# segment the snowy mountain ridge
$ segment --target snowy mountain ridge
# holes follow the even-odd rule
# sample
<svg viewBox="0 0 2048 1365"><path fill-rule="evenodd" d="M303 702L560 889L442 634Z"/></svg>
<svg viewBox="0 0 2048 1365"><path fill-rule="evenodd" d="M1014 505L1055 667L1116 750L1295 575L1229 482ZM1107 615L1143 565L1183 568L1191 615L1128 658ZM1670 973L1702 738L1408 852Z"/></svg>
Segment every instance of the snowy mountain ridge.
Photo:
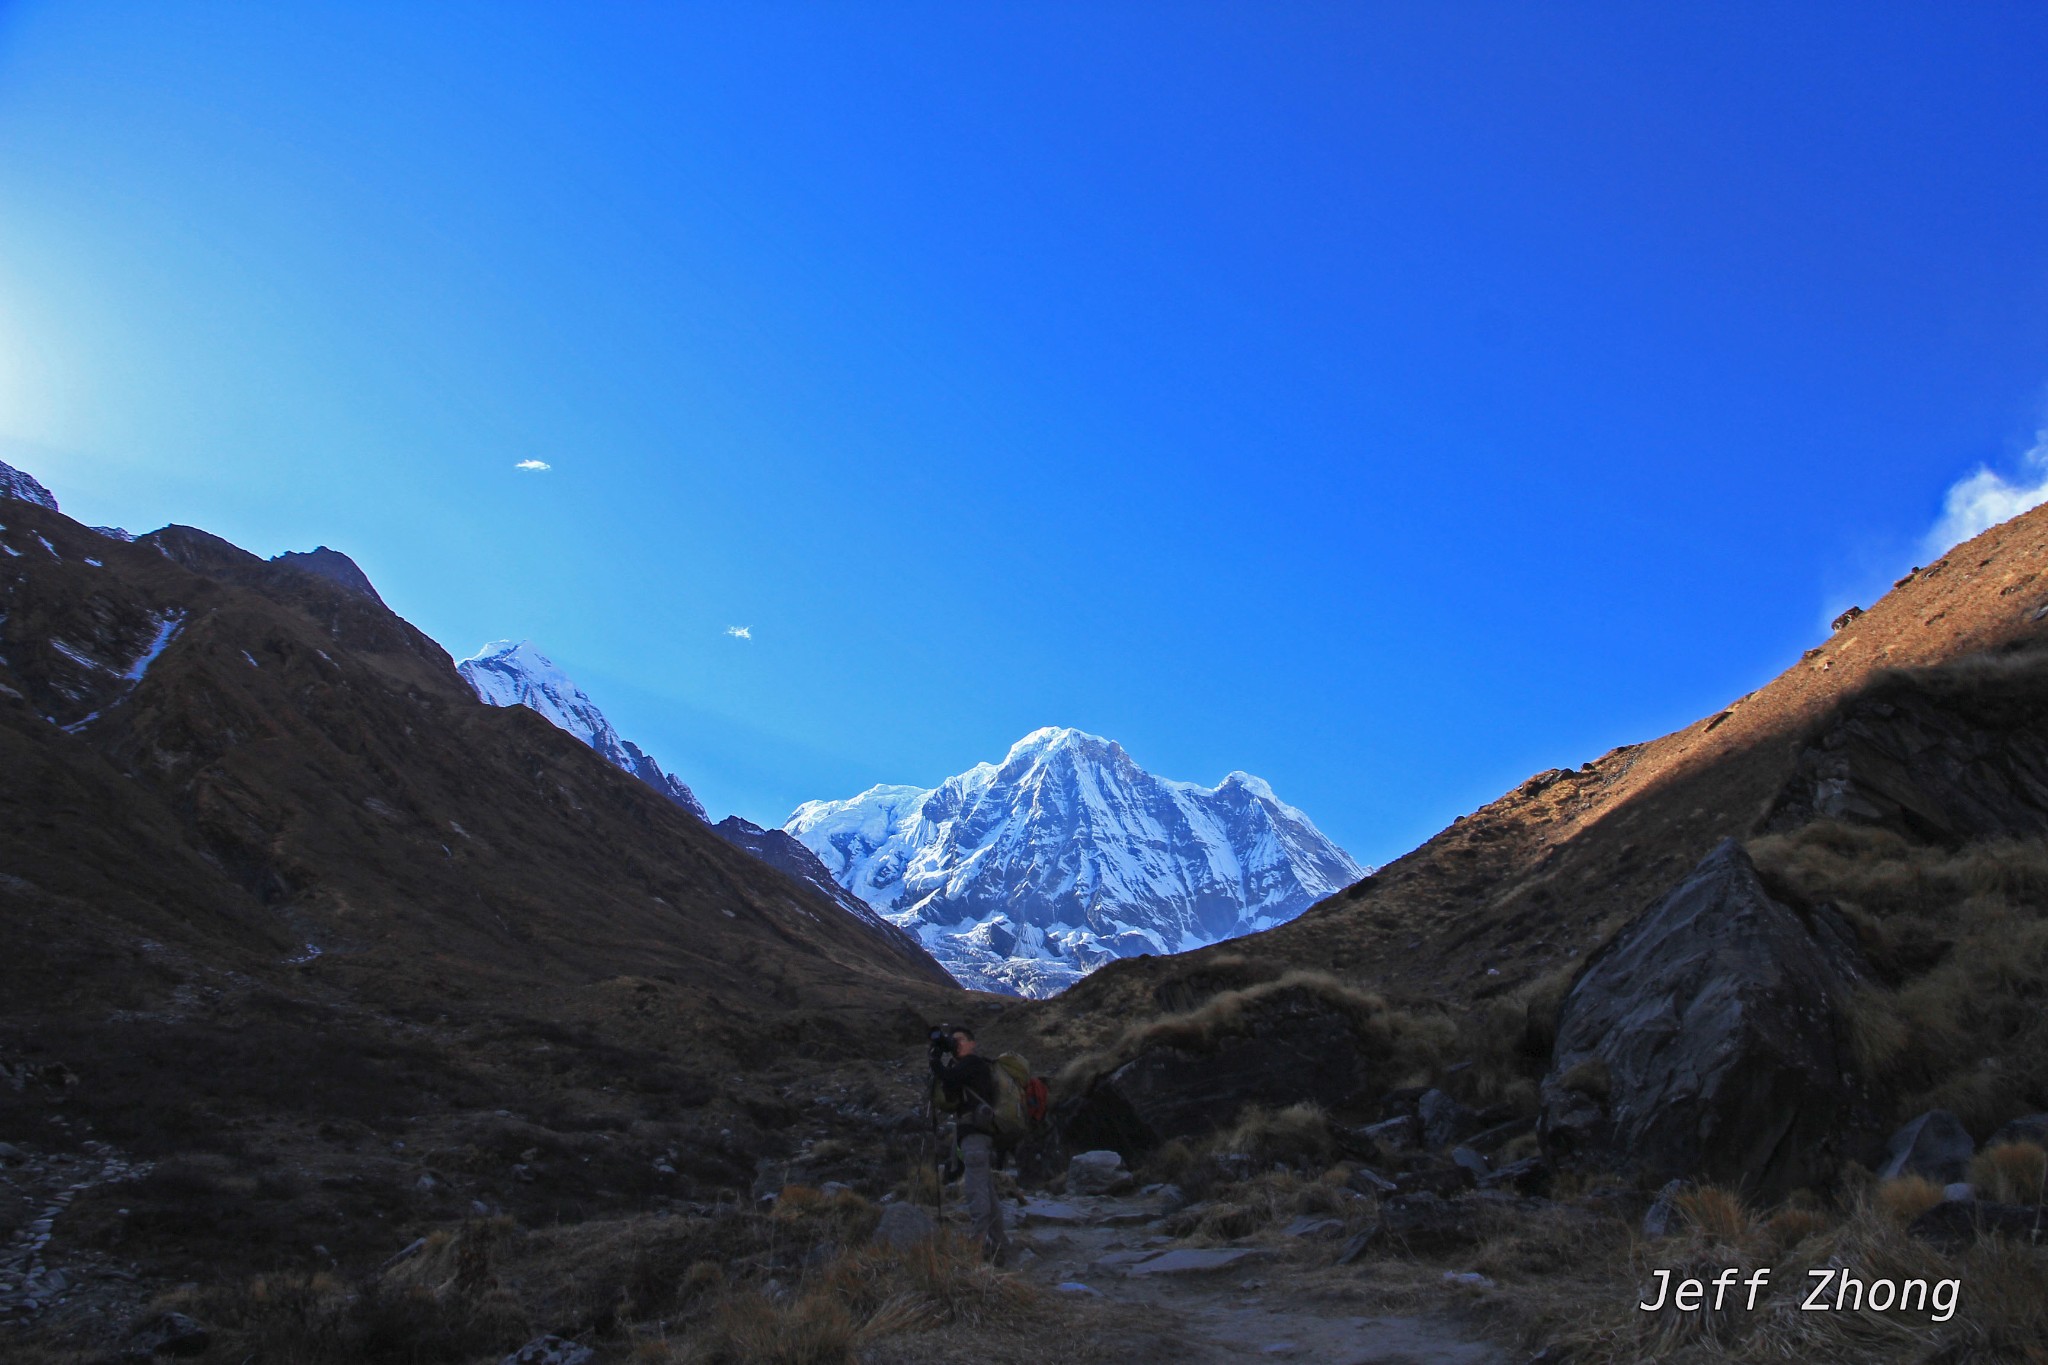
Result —
<svg viewBox="0 0 2048 1365"><path fill-rule="evenodd" d="M612 765L646 783L678 805L708 823L706 810L687 785L670 775L634 743L623 739L589 697L530 641L501 640L489 644L457 664L458 671L484 703L497 706L525 705L585 744Z"/></svg>
<svg viewBox="0 0 2048 1365"><path fill-rule="evenodd" d="M933 788L880 785L847 800L805 802L784 827L814 852L840 884L913 935L965 985L1031 996L1050 995L1115 957L1185 951L1277 925L1367 873L1298 809L1280 801L1266 781L1234 771L1213 788L1153 776L1113 742L1075 729L1046 727L1020 739L1000 763L981 763Z"/></svg>

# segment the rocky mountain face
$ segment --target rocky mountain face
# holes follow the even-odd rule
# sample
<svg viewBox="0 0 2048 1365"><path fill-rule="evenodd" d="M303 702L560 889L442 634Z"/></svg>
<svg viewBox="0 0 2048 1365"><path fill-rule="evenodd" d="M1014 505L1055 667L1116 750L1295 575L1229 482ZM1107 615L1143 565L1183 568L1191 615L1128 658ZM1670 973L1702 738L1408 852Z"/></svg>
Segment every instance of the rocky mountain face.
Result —
<svg viewBox="0 0 2048 1365"><path fill-rule="evenodd" d="M633 743L622 738L591 699L532 643L503 640L491 643L456 665L457 669L483 702L495 706L525 706L541 715L558 728L580 740L611 765L639 779L707 824L708 813L687 785L662 770L658 763Z"/></svg>
<svg viewBox="0 0 2048 1365"><path fill-rule="evenodd" d="M26 502L52 512L59 511L57 500L51 492L32 476L0 460L0 501L15 500Z"/></svg>
<svg viewBox="0 0 2048 1365"><path fill-rule="evenodd" d="M1213 788L1159 778L1143 770L1116 743L1072 729L1045 728L1020 739L1000 763L982 763L932 789L881 785L848 800L805 803L784 827L814 853L838 883L914 935L955 977L971 987L1034 997L1052 995L1106 962L1135 955L1177 953L1273 927L1364 875L1363 869L1258 778L1236 771Z"/></svg>
<svg viewBox="0 0 2048 1365"><path fill-rule="evenodd" d="M0 1282L1 1330L77 1331L80 1311L105 1317L87 1354L108 1355L161 1287L277 1270L374 1269L415 1238L489 1213L538 1228L751 1200L764 1162L789 1162L815 1132L878 1138L916 1099L870 1059L918 1055L928 1022L963 1015L959 986L902 935L725 842L700 820L524 706L483 705L448 655L325 557L266 561L196 529L169 526L126 543L81 525L36 499L0 498L0 1167L0 1240L15 1251ZM458 1352L497 1359L531 1334L510 1327ZM829 1166L817 1179L865 1180L879 1196L886 1166Z"/></svg>
<svg viewBox="0 0 2048 1365"><path fill-rule="evenodd" d="M657 1067L671 1090L698 1066L715 1075L786 1047L840 1051L862 1037L922 1036L903 1010L945 1011L958 989L940 968L834 898L731 847L700 821L523 706L484 706L444 651L366 592L291 561L268 562L194 528L168 527L125 544L31 500L0 503L0 1056L94 1076L98 1089L73 1095L116 1141L174 1121L160 1110L185 1092L163 1082L240 1027L276 1040L275 1056L207 1069L221 1113L313 1103L286 1081L293 1056L329 1057L328 1078L346 1090L387 1027L399 1030L425 1079L374 1101L426 1115L487 1057L532 1051L527 1019L601 1096L589 1066Z"/></svg>

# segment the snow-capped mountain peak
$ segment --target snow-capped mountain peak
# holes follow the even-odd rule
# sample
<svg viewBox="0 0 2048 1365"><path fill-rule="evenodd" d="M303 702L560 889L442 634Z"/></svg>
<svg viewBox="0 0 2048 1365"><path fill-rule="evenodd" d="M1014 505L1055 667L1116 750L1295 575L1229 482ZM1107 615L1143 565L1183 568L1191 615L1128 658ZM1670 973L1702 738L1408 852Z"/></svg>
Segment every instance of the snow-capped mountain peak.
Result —
<svg viewBox="0 0 2048 1365"><path fill-rule="evenodd" d="M525 705L588 746L612 765L636 777L701 819L709 819L703 806L685 784L668 774L635 744L622 738L591 699L530 641L499 640L486 645L474 655L457 663L458 670L483 702L497 706Z"/></svg>
<svg viewBox="0 0 2048 1365"><path fill-rule="evenodd" d="M805 803L784 826L814 852L839 883L915 935L964 984L1031 995L1050 994L1113 957L1187 950L1281 923L1365 872L1257 776L1234 771L1214 788L1159 778L1143 770L1116 742L1070 727L1045 727L1022 737L999 763L980 763L932 788L880 785L848 800Z"/></svg>

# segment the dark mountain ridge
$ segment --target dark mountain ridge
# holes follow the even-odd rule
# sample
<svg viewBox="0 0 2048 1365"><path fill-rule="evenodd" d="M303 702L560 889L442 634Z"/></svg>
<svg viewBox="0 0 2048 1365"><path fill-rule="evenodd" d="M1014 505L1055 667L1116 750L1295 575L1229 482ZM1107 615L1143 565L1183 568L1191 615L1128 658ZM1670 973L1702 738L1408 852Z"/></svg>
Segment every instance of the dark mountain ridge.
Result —
<svg viewBox="0 0 2048 1365"><path fill-rule="evenodd" d="M572 1218L747 1185L758 1161L789 1147L788 1058L851 1060L917 1045L927 1020L960 1010L961 992L934 962L885 938L810 885L766 866L528 710L480 704L440 647L363 591L288 561L269 563L195 528L169 527L124 544L40 505L10 499L0 509L0 809L0 1065L23 1085L0 1085L0 1133L41 1150L74 1150L88 1138L160 1162L286 1163L292 1193L261 1201L208 1165L160 1191L129 1189L134 1255L191 1272L276 1258L316 1223L331 1250L382 1243L381 1220L451 1217L474 1202Z"/></svg>

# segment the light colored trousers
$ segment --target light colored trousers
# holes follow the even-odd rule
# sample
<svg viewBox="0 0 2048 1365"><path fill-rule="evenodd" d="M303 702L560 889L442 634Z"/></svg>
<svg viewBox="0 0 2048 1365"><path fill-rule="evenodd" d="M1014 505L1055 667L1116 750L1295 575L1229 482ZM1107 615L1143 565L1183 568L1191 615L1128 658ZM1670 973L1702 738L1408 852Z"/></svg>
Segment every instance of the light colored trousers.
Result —
<svg viewBox="0 0 2048 1365"><path fill-rule="evenodd" d="M987 1135L971 1134L961 1138L960 1145L964 1167L963 1187L973 1234L985 1259L1000 1262L1006 1251L1006 1235L1002 1211L995 1189L993 1162L993 1140Z"/></svg>

